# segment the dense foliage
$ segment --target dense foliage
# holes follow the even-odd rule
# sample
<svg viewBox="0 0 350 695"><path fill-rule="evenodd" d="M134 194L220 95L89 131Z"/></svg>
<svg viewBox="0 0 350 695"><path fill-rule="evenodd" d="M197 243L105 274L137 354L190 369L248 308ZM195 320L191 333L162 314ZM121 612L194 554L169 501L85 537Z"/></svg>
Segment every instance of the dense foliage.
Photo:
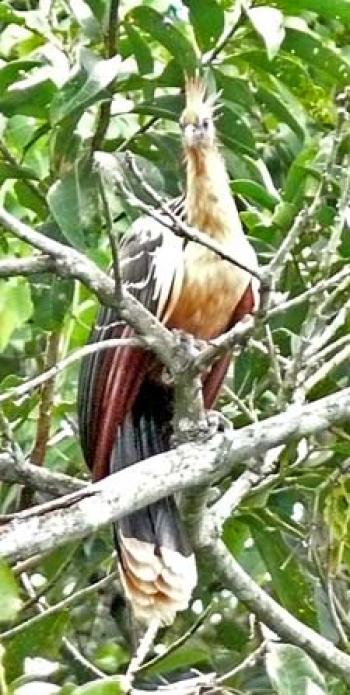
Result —
<svg viewBox="0 0 350 695"><path fill-rule="evenodd" d="M0 200L10 212L52 237L76 247L106 269L111 259L105 211L91 154L97 150L114 153L121 167L126 149L134 153L145 177L165 196L174 197L182 190L183 172L178 118L182 105L184 76L202 65L211 89L222 90L216 126L245 228L264 266L273 258L300 211L313 213L304 219L294 246L277 274L279 302L297 296L324 280L326 288L261 323L245 350L236 359L220 401L223 412L236 428L285 410L289 403L316 399L349 385L349 226L349 139L346 89L350 79L350 3L346 0L275 0L267 7L263 1L241 4L240 0L124 0L120 5L116 39L108 0L2 0L0 7ZM350 552L348 537L350 518L348 466L350 451L350 425L274 451L281 465L278 479L246 499L224 528L225 543L249 574L295 616L344 649L349 650ZM53 614L25 624L38 611L34 601L28 602L28 584L51 605L102 578L113 566L111 536L108 531L40 558L25 580L0 563L0 689L5 693L45 683L44 695L59 692L116 692L115 682L108 680L81 687L95 677L91 664L108 676L123 673L129 660L128 617L118 586L111 582ZM74 280L37 275L0 280L0 388L3 393L85 344L96 310L96 298ZM195 669L225 673L241 662L261 641L261 626L204 565L192 607L156 639L159 652L188 630L206 605L212 608L185 643L143 674L151 683ZM76 433L77 366L76 362L38 390L2 403L3 448L14 445L36 464L76 476L87 477ZM238 693L346 695L347 685L315 666L301 649L271 644L268 658L229 679L226 685ZM0 513L9 514L33 502L34 492L6 482L0 484ZM105 190L116 233L123 233L136 213L112 187ZM0 229L0 257L22 258L32 252L29 246ZM130 182L140 197L145 196L137 181ZM72 658L72 643L80 652L79 660ZM338 281L326 282L345 267ZM23 629L6 633L18 623ZM37 656L49 661L28 661Z"/></svg>

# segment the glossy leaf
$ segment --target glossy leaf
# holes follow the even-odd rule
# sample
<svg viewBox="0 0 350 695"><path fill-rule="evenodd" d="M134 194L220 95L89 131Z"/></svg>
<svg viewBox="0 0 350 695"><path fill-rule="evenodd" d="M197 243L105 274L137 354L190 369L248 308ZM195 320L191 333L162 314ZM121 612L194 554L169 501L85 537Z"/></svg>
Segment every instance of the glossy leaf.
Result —
<svg viewBox="0 0 350 695"><path fill-rule="evenodd" d="M83 685L76 688L72 691L72 695L125 695L128 691L127 679L120 678L106 678L88 682Z"/></svg>
<svg viewBox="0 0 350 695"><path fill-rule="evenodd" d="M274 58L285 38L285 32L283 20L283 14L274 7L266 6L261 7L254 7L247 10L247 14L254 29L261 37L264 41L268 57L270 60Z"/></svg>
<svg viewBox="0 0 350 695"><path fill-rule="evenodd" d="M58 328L61 324L70 305L73 297L74 284L72 280L66 279L53 278L48 275L39 275L32 279L31 286L31 294L33 305L33 311L32 320L35 325L46 331L51 331Z"/></svg>
<svg viewBox="0 0 350 695"><path fill-rule="evenodd" d="M140 34L136 27L125 21L125 29L129 39L133 53L137 62L139 72L141 75L149 73L153 70L154 63L151 51L145 39Z"/></svg>
<svg viewBox="0 0 350 695"><path fill-rule="evenodd" d="M277 529L267 535L262 526L253 518L248 522L256 544L271 577L272 585L280 602L303 622L316 628L316 615L313 603L313 592L311 578L309 582L302 568L293 557L291 548L284 541L282 535Z"/></svg>
<svg viewBox="0 0 350 695"><path fill-rule="evenodd" d="M306 11L318 13L321 16L333 20L335 17L344 22L350 22L350 7L347 0L332 0L332 4L327 0L274 0L274 5L290 14L304 13Z"/></svg>
<svg viewBox="0 0 350 695"><path fill-rule="evenodd" d="M67 612L62 611L51 616L43 616L41 620L35 624L27 628L11 640L7 645L4 663L6 671L6 677L9 682L20 675L23 671L24 660L28 657L40 656L45 658L52 659L57 658L60 648L62 635L66 629L69 618Z"/></svg>
<svg viewBox="0 0 350 695"><path fill-rule="evenodd" d="M258 183L248 180L236 179L232 184L232 189L235 193L240 194L247 198L251 201L263 206L273 211L275 207L279 202L279 198L272 195Z"/></svg>
<svg viewBox="0 0 350 695"><path fill-rule="evenodd" d="M101 39L101 29L100 25L95 16L90 8L88 3L83 0L75 0L70 3L70 7L79 25L87 37L93 40Z"/></svg>
<svg viewBox="0 0 350 695"><path fill-rule="evenodd" d="M18 25L24 24L24 18L17 12L11 8L7 0L3 0L0 6L0 22L4 24L20 24Z"/></svg>
<svg viewBox="0 0 350 695"><path fill-rule="evenodd" d="M20 591L16 580L12 572L5 562L0 561L0 623L13 621L16 617L22 605L22 601L20 597Z"/></svg>
<svg viewBox="0 0 350 695"><path fill-rule="evenodd" d="M46 118L48 114L49 105L56 91L56 87L51 79L44 78L38 82L31 78L11 85L11 90L7 90L4 94L0 94L0 112L7 116L21 114L41 118Z"/></svg>
<svg viewBox="0 0 350 695"><path fill-rule="evenodd" d="M317 667L310 657L298 647L287 644L281 644L270 642L266 659L267 672L274 688L279 695L315 695L327 695L327 692L324 679Z"/></svg>
<svg viewBox="0 0 350 695"><path fill-rule="evenodd" d="M10 85L17 81L20 76L23 80L23 74L40 65L41 65L41 62L36 60L15 60L5 65L0 68L0 95ZM0 19L1 22L1 16Z"/></svg>
<svg viewBox="0 0 350 695"><path fill-rule="evenodd" d="M65 85L63 87L52 102L50 112L52 123L55 124L77 111L81 111L102 98L104 91L117 75L120 67L120 56L116 56L106 60L94 60L89 64L87 60L85 63L88 69L80 73Z"/></svg>
<svg viewBox="0 0 350 695"><path fill-rule="evenodd" d="M139 5L128 16L128 20L134 23L153 39L158 42L167 49L172 56L176 59L187 72L193 72L196 66L197 62L196 56L191 44L170 21L164 21L163 17L151 7L143 6Z"/></svg>
<svg viewBox="0 0 350 695"><path fill-rule="evenodd" d="M283 49L297 56L307 63L332 77L333 83L335 82L340 85L344 85L348 84L350 77L350 61L344 58L339 51L327 46L315 35L310 32L289 28L286 33Z"/></svg>
<svg viewBox="0 0 350 695"><path fill-rule="evenodd" d="M34 180L38 178L35 172L28 167L23 166L19 166L5 162L0 162L0 184L9 179L21 179Z"/></svg>
<svg viewBox="0 0 350 695"><path fill-rule="evenodd" d="M26 280L19 278L10 278L12 279L0 281L0 323L1 327L0 338L0 351L5 349L15 330L19 328L31 317L33 309L31 300L29 287Z"/></svg>
<svg viewBox="0 0 350 695"><path fill-rule="evenodd" d="M203 4L202 0L184 0L184 4L189 8L190 14L190 19L195 33L197 44L202 51L206 51L215 48L219 38L223 31L224 27L224 13L222 9L215 0L206 0Z"/></svg>
<svg viewBox="0 0 350 695"><path fill-rule="evenodd" d="M97 231L99 226L98 183L97 175L93 173L87 162L82 161L77 163L69 173L51 187L48 196L48 203L53 216L69 243L81 249L89 248L89 234Z"/></svg>

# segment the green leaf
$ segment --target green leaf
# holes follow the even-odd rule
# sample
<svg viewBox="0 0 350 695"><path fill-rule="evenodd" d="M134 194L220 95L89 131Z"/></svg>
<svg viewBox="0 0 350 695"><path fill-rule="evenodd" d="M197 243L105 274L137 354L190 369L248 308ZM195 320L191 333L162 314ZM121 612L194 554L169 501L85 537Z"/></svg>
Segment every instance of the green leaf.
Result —
<svg viewBox="0 0 350 695"><path fill-rule="evenodd" d="M12 278L6 281L0 281L0 323L1 327L0 338L0 351L5 349L14 331L22 326L31 316L33 309L30 294L30 290L27 281L21 278Z"/></svg>
<svg viewBox="0 0 350 695"><path fill-rule="evenodd" d="M139 73L142 75L152 72L154 63L151 51L147 43L134 26L127 22L124 23L125 30L129 39L133 53L137 63Z"/></svg>
<svg viewBox="0 0 350 695"><path fill-rule="evenodd" d="M100 25L92 11L88 3L83 0L72 0L69 4L71 10L76 20L86 36L92 41L96 41L101 38L101 34L102 34Z"/></svg>
<svg viewBox="0 0 350 695"><path fill-rule="evenodd" d="M8 686L7 686L5 670L3 664L3 659L5 654L5 650L3 646L0 643L0 691L3 695L7 695L8 691Z"/></svg>
<svg viewBox="0 0 350 695"><path fill-rule="evenodd" d="M108 96L104 91L116 77L119 70L121 59L118 55L106 60L97 60L89 55L82 52L85 59L84 69L65 84L52 102L50 110L50 115L52 124L56 124L64 118L77 111L81 112L89 106Z"/></svg>
<svg viewBox="0 0 350 695"><path fill-rule="evenodd" d="M195 70L197 63L197 59L191 44L170 21L169 19L165 20L163 16L150 7L142 6L138 6L131 11L127 16L128 22L133 22L154 39L166 48L169 52L181 65L185 71L191 73Z"/></svg>
<svg viewBox="0 0 350 695"><path fill-rule="evenodd" d="M100 225L98 195L98 181L97 174L91 171L91 167L88 162L82 161L76 163L72 170L64 177L53 184L48 193L48 204L54 218L69 243L82 250L87 249L92 243L90 235L99 230Z"/></svg>
<svg viewBox="0 0 350 695"><path fill-rule="evenodd" d="M20 166L15 164L10 164L6 162L0 161L0 183L2 183L6 180L11 179L36 179L38 178L36 174L33 170L28 167L24 166Z"/></svg>
<svg viewBox="0 0 350 695"><path fill-rule="evenodd" d="M72 695L123 695L127 693L130 687L127 677L119 676L91 681L83 685L76 688L72 691Z"/></svg>
<svg viewBox="0 0 350 695"><path fill-rule="evenodd" d="M161 667L162 673L168 673L180 669L185 669L196 664L205 663L210 664L210 652L204 642L203 642L198 638L193 638L170 654L164 656L161 662ZM160 664L156 664L147 669L147 675L155 674L159 673Z"/></svg>
<svg viewBox="0 0 350 695"><path fill-rule="evenodd" d="M14 190L17 196L18 201L24 207L35 212L39 219L43 221L47 218L48 210L45 198L40 196L39 192L34 189L27 186L23 180L17 180L14 186Z"/></svg>
<svg viewBox="0 0 350 695"><path fill-rule="evenodd" d="M268 209L273 211L279 202L279 198L274 196L259 184L251 180L237 179L232 182L232 189L235 193L239 194L260 205Z"/></svg>
<svg viewBox="0 0 350 695"><path fill-rule="evenodd" d="M43 616L40 621L28 627L19 634L11 639L7 647L4 662L7 679L9 682L20 676L23 672L23 663L25 658L37 656L49 658L55 658L59 653L62 637L65 631L69 617L68 611L62 611L53 615Z"/></svg>
<svg viewBox="0 0 350 695"><path fill-rule="evenodd" d="M21 114L41 118L46 118L49 105L57 90L53 81L44 77L39 81L35 81L31 76L29 78L18 83L14 82L11 86L11 92L9 89L0 99L0 111L7 116L11 116Z"/></svg>
<svg viewBox="0 0 350 695"><path fill-rule="evenodd" d="M0 560L0 622L6 622L13 621L16 617L22 606L22 602L19 593L19 587L11 570L4 561Z"/></svg>
<svg viewBox="0 0 350 695"><path fill-rule="evenodd" d="M7 0L2 0L0 7L0 23L5 24L17 24L21 25L24 24L24 20L21 14L12 9L8 4Z"/></svg>
<svg viewBox="0 0 350 695"><path fill-rule="evenodd" d="M287 12L291 15L302 13L302 14L307 11L317 13L327 19L334 20L334 18L338 18L341 22L348 23L350 22L350 5L348 0L332 0L332 3L327 0L274 0L274 5Z"/></svg>
<svg viewBox="0 0 350 695"><path fill-rule="evenodd" d="M45 331L51 331L58 328L61 324L68 309L72 301L74 289L74 281L70 279L63 279L57 278L47 275L34 276L31 285L31 295L34 308L32 318L34 324Z"/></svg>
<svg viewBox="0 0 350 695"><path fill-rule="evenodd" d="M274 528L270 528L268 536L260 523L252 515L249 519L249 525L257 547L270 574L273 588L283 606L306 624L317 628L316 614L313 602L312 584L307 582L305 575L289 547L284 541L281 533Z"/></svg>
<svg viewBox="0 0 350 695"><path fill-rule="evenodd" d="M272 60L278 52L285 37L285 32L283 19L283 15L277 8L266 6L261 7L255 7L247 10L247 14L254 29L260 35L264 42L269 60Z"/></svg>
<svg viewBox="0 0 350 695"><path fill-rule="evenodd" d="M222 142L232 149L236 149L245 154L256 156L254 136L250 125L247 118L230 103L226 103L220 110L220 114L217 122L217 126L220 138Z"/></svg>
<svg viewBox="0 0 350 695"><path fill-rule="evenodd" d="M278 122L284 122L294 131L299 138L303 140L306 134L306 122L305 115L300 105L295 102L297 100L286 94L286 88L283 95L278 93L278 88L276 84L274 92L263 86L259 86L256 95L256 99L265 107L277 118Z"/></svg>
<svg viewBox="0 0 350 695"><path fill-rule="evenodd" d="M162 118L167 118L171 120L178 120L183 104L181 98L177 95L163 95L165 96L160 96L151 101L145 101L135 106L133 110L135 113L152 115Z"/></svg>
<svg viewBox="0 0 350 695"><path fill-rule="evenodd" d="M197 43L202 52L215 48L218 40L224 29L224 13L222 9L215 0L189 0L184 0L184 4L190 9L190 20L195 33Z"/></svg>
<svg viewBox="0 0 350 695"><path fill-rule="evenodd" d="M23 79L23 74L29 71L33 68L37 67L43 63L37 60L14 60L0 68L0 94L4 92L7 87L17 81L18 77L22 77L20 78Z"/></svg>
<svg viewBox="0 0 350 695"><path fill-rule="evenodd" d="M314 68L328 74L332 79L333 84L347 85L350 80L350 62L343 57L341 53L333 48L326 46L322 40L315 34L311 32L303 31L293 28L289 28L286 33L286 37L283 46L284 50L294 54Z"/></svg>
<svg viewBox="0 0 350 695"><path fill-rule="evenodd" d="M274 642L270 642L266 658L266 669L272 685L279 695L326 695L326 688L324 679L317 667L310 657L298 647L287 644L279 644Z"/></svg>
<svg viewBox="0 0 350 695"><path fill-rule="evenodd" d="M105 672L111 674L117 673L120 666L126 663L129 658L127 653L119 644L112 642L108 642L98 646L94 658L94 663Z"/></svg>
<svg viewBox="0 0 350 695"><path fill-rule="evenodd" d="M244 106L246 109L250 110L255 106L255 101L246 79L239 77L227 75L218 70L212 70L217 84L218 90L222 90L222 98L226 101L230 101L234 104L238 103Z"/></svg>

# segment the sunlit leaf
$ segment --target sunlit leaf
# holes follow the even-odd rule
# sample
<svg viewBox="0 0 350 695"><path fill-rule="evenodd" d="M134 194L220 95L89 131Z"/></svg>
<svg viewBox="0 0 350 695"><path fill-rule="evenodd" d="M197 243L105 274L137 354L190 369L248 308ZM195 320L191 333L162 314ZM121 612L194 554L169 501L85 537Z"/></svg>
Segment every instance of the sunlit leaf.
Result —
<svg viewBox="0 0 350 695"><path fill-rule="evenodd" d="M138 67L139 71L141 75L149 73L153 70L154 63L151 51L145 39L140 34L138 30L131 23L125 22L125 29L129 39Z"/></svg>
<svg viewBox="0 0 350 695"><path fill-rule="evenodd" d="M0 336L0 350L4 350L15 330L19 328L30 318L33 308L31 300L29 287L27 281L21 278L10 278L12 279L0 281L0 323L1 327Z"/></svg>
<svg viewBox="0 0 350 695"><path fill-rule="evenodd" d="M0 561L0 622L8 622L15 619L22 606L22 602L20 595L19 587L13 574L9 567L2 561Z"/></svg>
<svg viewBox="0 0 350 695"><path fill-rule="evenodd" d="M311 658L298 647L292 645L270 642L266 659L266 667L270 680L278 695L314 695L326 695L326 690L324 678Z"/></svg>
<svg viewBox="0 0 350 695"><path fill-rule="evenodd" d="M222 9L215 0L205 0L205 3L200 0L184 0L184 4L190 9L190 20L194 29L196 38L199 48L203 51L207 51L215 47L219 38L223 31L224 27L224 13Z"/></svg>
<svg viewBox="0 0 350 695"><path fill-rule="evenodd" d="M291 14L303 13L306 11L315 12L328 19L332 20L336 18L344 22L350 22L350 7L347 0L332 0L331 4L328 0L274 0L274 5Z"/></svg>
<svg viewBox="0 0 350 695"><path fill-rule="evenodd" d="M82 249L89 247L89 232L98 231L99 224L98 190L98 181L96 173L92 172L89 163L85 161L75 163L73 170L60 180L55 182L50 189L48 196L48 203L54 218L67 240L75 247Z"/></svg>
<svg viewBox="0 0 350 695"><path fill-rule="evenodd" d="M265 43L267 54L270 60L273 59L279 50L285 36L285 32L283 20L283 14L274 7L264 6L262 7L254 7L247 10L247 14L255 30L261 37Z"/></svg>
<svg viewBox="0 0 350 695"><path fill-rule="evenodd" d="M43 616L40 621L28 627L19 634L14 637L7 645L4 663L6 671L6 677L9 682L23 673L24 658L29 657L40 656L50 658L54 658L58 656L60 649L62 635L64 634L69 618L67 611L62 611L53 615Z"/></svg>
<svg viewBox="0 0 350 695"><path fill-rule="evenodd" d="M72 78L60 91L52 102L50 112L52 123L56 123L76 111L80 111L99 100L104 90L115 78L118 73L120 65L121 59L118 55L106 60L85 61L85 70Z"/></svg>
<svg viewBox="0 0 350 695"><path fill-rule="evenodd" d="M96 40L101 37L101 29L100 25L89 6L89 4L83 0L74 0L69 3L72 12L77 21L84 33L88 38L92 40Z"/></svg>
<svg viewBox="0 0 350 695"><path fill-rule="evenodd" d="M187 72L193 72L196 66L197 62L196 56L191 44L170 21L169 18L165 20L160 14L150 7L140 5L133 10L128 16L128 20L138 25L141 29L166 48L169 52L181 65Z"/></svg>
<svg viewBox="0 0 350 695"><path fill-rule="evenodd" d="M128 691L128 686L127 679L123 679L122 677L116 677L114 678L106 678L88 682L83 685L76 688L72 691L72 695L125 695Z"/></svg>

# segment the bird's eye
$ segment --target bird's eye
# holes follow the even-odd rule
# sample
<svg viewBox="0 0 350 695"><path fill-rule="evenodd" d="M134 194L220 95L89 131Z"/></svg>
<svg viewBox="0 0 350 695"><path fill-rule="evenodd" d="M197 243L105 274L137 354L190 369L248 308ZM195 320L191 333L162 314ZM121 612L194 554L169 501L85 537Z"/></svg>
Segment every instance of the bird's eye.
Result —
<svg viewBox="0 0 350 695"><path fill-rule="evenodd" d="M209 119L205 118L205 120L204 118L202 122L202 126L205 130L206 129L209 127Z"/></svg>

